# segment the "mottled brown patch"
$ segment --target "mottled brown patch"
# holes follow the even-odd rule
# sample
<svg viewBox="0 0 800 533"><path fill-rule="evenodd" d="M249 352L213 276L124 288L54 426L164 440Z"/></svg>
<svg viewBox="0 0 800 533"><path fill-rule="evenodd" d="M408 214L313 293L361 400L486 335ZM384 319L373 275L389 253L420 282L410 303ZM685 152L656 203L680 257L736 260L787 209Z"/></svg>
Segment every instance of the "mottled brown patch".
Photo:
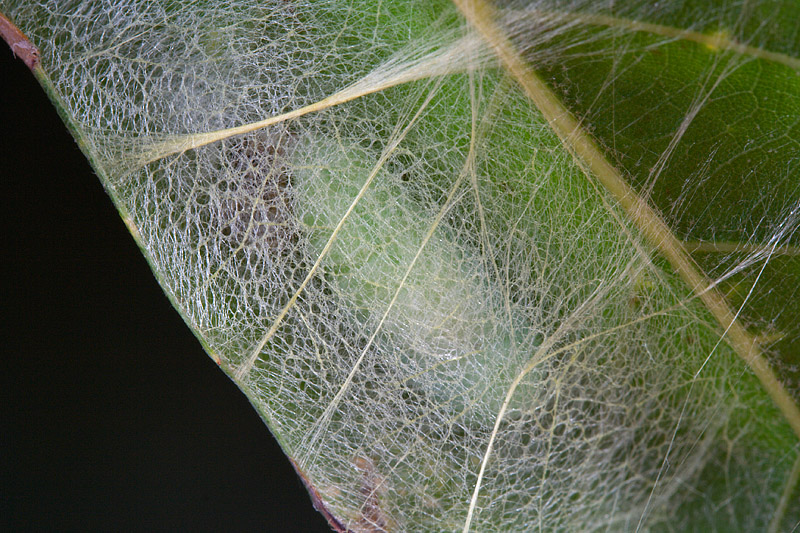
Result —
<svg viewBox="0 0 800 533"><path fill-rule="evenodd" d="M292 142L293 138L289 133L279 137L273 137L262 132L258 132L233 141L226 154L223 163L237 173L235 180L228 181L218 209L218 219L214 222L220 229L222 237L234 246L254 246L260 249L267 247L276 253L282 252L291 241L293 235L291 209L291 186L288 174L285 144Z"/></svg>
<svg viewBox="0 0 800 533"><path fill-rule="evenodd" d="M364 457L357 457L354 462L355 466L362 473L362 481L360 491L364 498L364 502L360 510L360 515L356 523L355 530L360 533L387 533L393 530L392 521L383 508L381 500L386 491L385 478L377 470L372 460Z"/></svg>
<svg viewBox="0 0 800 533"><path fill-rule="evenodd" d="M38 50L28 39L23 32L18 29L11 21L2 14L0 14L0 35L8 44L11 49L13 54L18 57L32 70L38 65L40 56Z"/></svg>

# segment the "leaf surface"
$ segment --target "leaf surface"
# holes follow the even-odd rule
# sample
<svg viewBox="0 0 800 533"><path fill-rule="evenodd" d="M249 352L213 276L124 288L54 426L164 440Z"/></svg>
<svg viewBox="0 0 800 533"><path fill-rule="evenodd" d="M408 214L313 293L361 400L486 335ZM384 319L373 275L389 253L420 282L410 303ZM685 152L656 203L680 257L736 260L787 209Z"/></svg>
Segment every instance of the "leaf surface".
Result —
<svg viewBox="0 0 800 533"><path fill-rule="evenodd" d="M669 3L602 10L562 3L404 2L243 2L227 8L208 3L45 4L2 1L0 8L39 48L40 63L33 70L60 109L176 308L210 354L243 390L280 442L333 528L352 531L671 530L785 530L799 523L800 446L797 216L800 155L800 68L796 4Z"/></svg>

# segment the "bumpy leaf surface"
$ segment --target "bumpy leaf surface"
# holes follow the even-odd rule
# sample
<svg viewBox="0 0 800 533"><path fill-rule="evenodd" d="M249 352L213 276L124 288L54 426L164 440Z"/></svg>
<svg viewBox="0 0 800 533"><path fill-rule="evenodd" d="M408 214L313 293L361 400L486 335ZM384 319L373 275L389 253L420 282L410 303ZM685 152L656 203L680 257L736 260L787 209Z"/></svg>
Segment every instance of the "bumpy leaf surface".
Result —
<svg viewBox="0 0 800 533"><path fill-rule="evenodd" d="M0 8L40 51L30 62L86 153L174 305L214 359L234 379L275 434L334 529L357 531L721 531L790 530L800 522L800 385L800 235L800 6L795 2L687 1L619 5L575 2L374 1L106 2L1 2Z"/></svg>

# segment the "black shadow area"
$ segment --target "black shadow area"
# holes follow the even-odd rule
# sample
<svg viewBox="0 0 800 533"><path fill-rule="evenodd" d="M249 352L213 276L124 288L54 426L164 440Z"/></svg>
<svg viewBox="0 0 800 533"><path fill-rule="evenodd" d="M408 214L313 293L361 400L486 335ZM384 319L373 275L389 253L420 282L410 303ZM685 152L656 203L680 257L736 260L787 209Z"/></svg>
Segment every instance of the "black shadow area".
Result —
<svg viewBox="0 0 800 533"><path fill-rule="evenodd" d="M0 170L3 253L2 298L2 385L0 530L97 531L331 531L322 517L313 509L308 494L264 424L234 384L211 361L165 297L101 185L38 84L22 62L13 59L8 47L0 40Z"/></svg>

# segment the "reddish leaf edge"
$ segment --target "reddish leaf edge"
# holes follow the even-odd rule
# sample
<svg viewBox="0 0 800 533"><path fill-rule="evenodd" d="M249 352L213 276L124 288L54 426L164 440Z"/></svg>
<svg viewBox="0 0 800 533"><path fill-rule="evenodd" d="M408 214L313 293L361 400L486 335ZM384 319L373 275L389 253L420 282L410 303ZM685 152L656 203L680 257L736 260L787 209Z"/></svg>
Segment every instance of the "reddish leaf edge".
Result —
<svg viewBox="0 0 800 533"><path fill-rule="evenodd" d="M33 45L24 33L11 22L4 14L0 13L0 36L10 47L13 55L23 61L28 67L32 71L39 65L40 55L38 48Z"/></svg>
<svg viewBox="0 0 800 533"><path fill-rule="evenodd" d="M323 500L318 492L311 482L293 459L287 456L289 460L302 482L308 492L313 504L314 509L322 514L332 528L337 533L354 533L340 522L326 506Z"/></svg>

